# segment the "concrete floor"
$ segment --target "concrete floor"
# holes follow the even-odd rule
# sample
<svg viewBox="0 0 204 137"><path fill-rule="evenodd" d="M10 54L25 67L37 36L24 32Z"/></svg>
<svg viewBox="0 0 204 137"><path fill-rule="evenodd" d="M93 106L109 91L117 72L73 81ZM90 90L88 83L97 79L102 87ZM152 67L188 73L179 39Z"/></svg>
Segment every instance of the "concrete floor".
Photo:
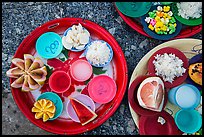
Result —
<svg viewBox="0 0 204 137"><path fill-rule="evenodd" d="M7 135L52 135L52 133L47 132L39 128L30 122L20 111L14 101L11 93L10 88L9 78L5 76L5 72L9 69L11 62L13 56L19 45L22 41L32 30L50 20L63 17L77 17L87 19L92 21L98 24L103 27L111 33L115 38L119 44L121 46L126 58L128 66L129 80L135 67L139 61L146 53L159 44L163 42L163 41L151 39L144 36L135 31L131 28L124 22L116 11L114 7L113 3L107 2L59 2L54 3L48 2L36 2L38 3L30 2L17 2L13 3L7 2L3 2L2 5L2 75L2 134ZM84 135L138 135L138 130L135 125L131 116L128 105L127 91L120 106L114 114L113 116L108 119L105 123L93 130L88 132L84 133ZM202 39L202 34L200 33L191 37L195 38Z"/></svg>

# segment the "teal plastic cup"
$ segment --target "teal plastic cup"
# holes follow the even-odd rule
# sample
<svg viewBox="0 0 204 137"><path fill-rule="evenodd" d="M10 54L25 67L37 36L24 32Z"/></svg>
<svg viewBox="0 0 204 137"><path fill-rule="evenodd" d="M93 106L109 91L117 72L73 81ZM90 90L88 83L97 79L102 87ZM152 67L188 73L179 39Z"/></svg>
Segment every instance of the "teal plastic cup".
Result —
<svg viewBox="0 0 204 137"><path fill-rule="evenodd" d="M169 90L168 95L168 99L172 104L176 105L182 109L194 109L199 105L201 96L200 93L200 91L194 86L190 84L182 84L182 85L175 87Z"/></svg>
<svg viewBox="0 0 204 137"><path fill-rule="evenodd" d="M187 133L191 134L196 132L201 128L202 124L202 118L200 114L196 110L192 110L182 109L178 111L175 115L174 119L177 126L181 131Z"/></svg>
<svg viewBox="0 0 204 137"><path fill-rule="evenodd" d="M37 99L38 100L42 99L46 99L52 101L54 104L56 108L56 111L54 117L48 120L54 120L58 118L62 113L63 109L63 103L61 99L56 93L51 92L47 91L49 92L45 92L40 95Z"/></svg>

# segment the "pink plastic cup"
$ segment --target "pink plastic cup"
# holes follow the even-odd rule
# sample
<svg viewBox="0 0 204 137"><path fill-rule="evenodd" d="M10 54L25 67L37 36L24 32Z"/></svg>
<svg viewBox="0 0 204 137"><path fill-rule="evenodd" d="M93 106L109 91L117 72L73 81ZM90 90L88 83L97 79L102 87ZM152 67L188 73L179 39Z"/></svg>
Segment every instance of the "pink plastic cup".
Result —
<svg viewBox="0 0 204 137"><path fill-rule="evenodd" d="M93 72L92 67L89 63L89 62L83 59L79 59L73 63L70 68L70 73L72 78L77 81L82 82L87 80L91 77L92 73Z"/></svg>

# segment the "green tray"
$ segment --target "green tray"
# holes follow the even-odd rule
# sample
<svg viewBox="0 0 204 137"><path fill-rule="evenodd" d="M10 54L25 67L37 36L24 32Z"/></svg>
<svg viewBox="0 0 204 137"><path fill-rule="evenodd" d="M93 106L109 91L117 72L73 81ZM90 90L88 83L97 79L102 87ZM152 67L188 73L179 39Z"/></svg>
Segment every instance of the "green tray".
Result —
<svg viewBox="0 0 204 137"><path fill-rule="evenodd" d="M196 26L202 24L202 15L200 18L194 19L193 18L185 19L178 15L178 9L176 5L176 2L172 4L172 8L173 16L180 22L185 25L192 26Z"/></svg>

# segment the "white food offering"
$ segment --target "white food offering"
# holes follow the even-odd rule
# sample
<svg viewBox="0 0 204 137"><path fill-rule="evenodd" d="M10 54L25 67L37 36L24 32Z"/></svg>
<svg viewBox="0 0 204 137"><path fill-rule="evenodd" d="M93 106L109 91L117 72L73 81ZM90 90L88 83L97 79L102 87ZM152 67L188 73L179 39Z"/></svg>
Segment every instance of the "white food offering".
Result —
<svg viewBox="0 0 204 137"><path fill-rule="evenodd" d="M187 72L186 71L186 70L183 66L183 61L173 54L172 53L170 54L165 53L163 54L157 54L155 57L154 55L155 59L153 62L155 69L156 73L154 73L158 76L161 76L165 82L166 81L172 83L176 77L183 76L183 73Z"/></svg>
<svg viewBox="0 0 204 137"><path fill-rule="evenodd" d="M179 2L178 4L177 2L178 14L178 15L185 19L194 18L200 18L202 15L202 2Z"/></svg>
<svg viewBox="0 0 204 137"><path fill-rule="evenodd" d="M62 38L62 43L65 48L69 50L73 48L75 48L79 50L83 49L87 43L88 43L90 38L90 34L87 30L83 28L81 24L80 23L77 25L73 25L70 30L69 29L67 33L65 37L64 35Z"/></svg>
<svg viewBox="0 0 204 137"><path fill-rule="evenodd" d="M161 125L162 125L166 123L165 119L159 116L157 122L161 123Z"/></svg>
<svg viewBox="0 0 204 137"><path fill-rule="evenodd" d="M106 42L97 41L93 41L91 45L88 48L86 55L87 60L88 60L94 65L104 65L107 61L108 63L109 58L111 54L111 52L107 45L106 46Z"/></svg>

